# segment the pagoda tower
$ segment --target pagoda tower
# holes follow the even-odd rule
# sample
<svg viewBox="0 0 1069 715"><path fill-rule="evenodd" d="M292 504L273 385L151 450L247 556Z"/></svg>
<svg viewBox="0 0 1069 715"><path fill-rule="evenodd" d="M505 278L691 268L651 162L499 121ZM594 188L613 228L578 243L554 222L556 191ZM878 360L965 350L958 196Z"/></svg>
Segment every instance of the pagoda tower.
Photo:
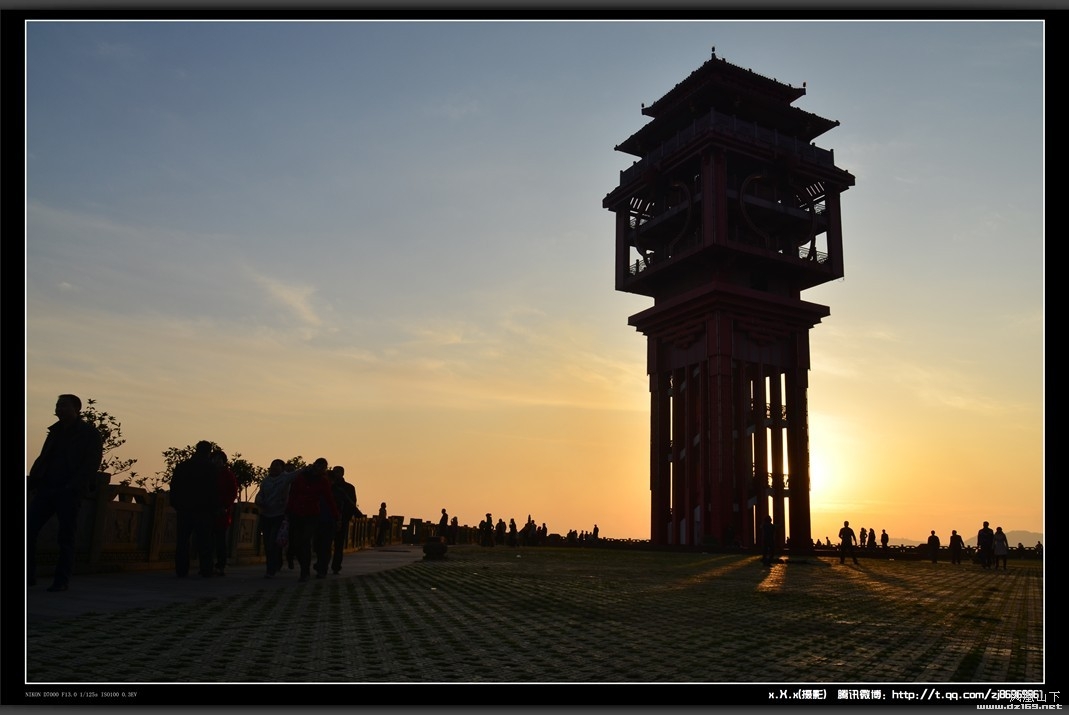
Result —
<svg viewBox="0 0 1069 715"><path fill-rule="evenodd" d="M808 408L809 330L830 314L827 306L801 300L802 290L844 277L840 197L854 182L853 175L835 166L833 151L817 147L812 140L839 124L791 105L807 92L719 59L714 51L710 59L641 113L652 119L614 149L637 157L602 204L615 214L615 288L655 299L653 306L630 317L628 322L647 337L647 369L651 399L650 436L651 539L654 544L751 546L759 542L759 524L770 514L777 527L778 547L789 536L792 554L811 552Z"/></svg>

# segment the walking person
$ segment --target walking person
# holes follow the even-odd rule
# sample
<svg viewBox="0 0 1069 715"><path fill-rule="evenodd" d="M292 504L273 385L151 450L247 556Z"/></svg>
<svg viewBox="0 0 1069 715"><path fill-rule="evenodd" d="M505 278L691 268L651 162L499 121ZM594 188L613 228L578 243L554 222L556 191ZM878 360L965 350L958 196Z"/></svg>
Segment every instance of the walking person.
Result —
<svg viewBox="0 0 1069 715"><path fill-rule="evenodd" d="M964 543L962 537L956 530L953 530L949 541L949 551L952 564L961 564L961 556L964 549Z"/></svg>
<svg viewBox="0 0 1069 715"><path fill-rule="evenodd" d="M195 545L199 560L199 572L202 577L211 577L213 573L213 557L215 549L214 526L218 513L218 470L212 459L212 443L203 439L195 445L193 455L176 466L171 479L169 500L176 513L175 573L180 578L186 577L189 572L191 557L191 539Z"/></svg>
<svg viewBox="0 0 1069 715"><path fill-rule="evenodd" d="M992 551L994 559L994 567L997 571L1000 560L1005 571L1008 568L1007 563L1009 548L1008 539L1001 526L997 526L993 535L992 544Z"/></svg>
<svg viewBox="0 0 1069 715"><path fill-rule="evenodd" d="M376 546L384 546L390 526L387 509L386 502L382 502L379 509L376 523L377 527Z"/></svg>
<svg viewBox="0 0 1069 715"><path fill-rule="evenodd" d="M762 527L762 561L764 565L769 566L773 560L775 541L775 527L771 515L766 515Z"/></svg>
<svg viewBox="0 0 1069 715"><path fill-rule="evenodd" d="M438 525L438 529L436 534L439 539L445 538L448 542L449 518L446 508L442 508L441 515Z"/></svg>
<svg viewBox="0 0 1069 715"><path fill-rule="evenodd" d="M303 468L291 484L287 509L288 516L291 520L290 529L290 538L300 569L299 581L304 582L309 580L312 564L313 549L315 549L317 578L325 578L329 556L329 534L333 534L334 524L340 515L334 502L327 476L328 461L321 457L308 467Z"/></svg>
<svg viewBox="0 0 1069 715"><path fill-rule="evenodd" d="M356 493L355 486L344 479L345 468L336 464L330 471L331 491L340 515L338 524L333 534L331 545L332 552L331 563L331 572L338 575L341 569L345 547L348 539L349 525L352 519L357 513Z"/></svg>
<svg viewBox="0 0 1069 715"><path fill-rule="evenodd" d="M988 521L984 521L982 527L977 534L977 548L981 565L986 569L991 567L994 532L990 529Z"/></svg>
<svg viewBox="0 0 1069 715"><path fill-rule="evenodd" d="M49 592L67 591L74 561L77 515L84 496L99 472L103 455L102 437L96 427L81 418L81 399L73 394L62 394L57 399L54 412L58 420L50 426L40 454L35 460L27 477L28 489L33 495L27 511L27 581L30 586L36 585L36 557L37 541L41 530L53 515L57 517L59 555Z"/></svg>
<svg viewBox="0 0 1069 715"><path fill-rule="evenodd" d="M537 526L529 513L527 521L521 531L521 543L525 546L534 546L537 542Z"/></svg>
<svg viewBox="0 0 1069 715"><path fill-rule="evenodd" d="M215 554L215 562L214 575L219 576L224 576L230 548L229 535L233 517L233 507L239 492L239 487L236 477L230 468L227 455L222 450L215 449L211 457L217 471L218 500L217 515L213 525L213 539Z"/></svg>
<svg viewBox="0 0 1069 715"><path fill-rule="evenodd" d="M853 530L849 525L849 521L844 521L844 526L839 530L840 546L840 564L845 563L846 556L849 555L855 564L859 563L855 554L856 536Z"/></svg>
<svg viewBox="0 0 1069 715"><path fill-rule="evenodd" d="M279 542L279 532L285 517L290 487L298 472L294 470L287 470L285 462L280 459L274 459L270 465L267 473L260 485L255 501L260 510L260 521L266 564L266 578L272 578L281 570L283 559L283 547Z"/></svg>
<svg viewBox="0 0 1069 715"><path fill-rule="evenodd" d="M929 554L932 563L937 563L940 546L940 539L936 534L935 530L931 530L930 535L928 538L927 543Z"/></svg>
<svg viewBox="0 0 1069 715"><path fill-rule="evenodd" d="M480 536L480 545L484 547L494 547L494 526L491 513L487 513L485 520L480 522L479 528Z"/></svg>

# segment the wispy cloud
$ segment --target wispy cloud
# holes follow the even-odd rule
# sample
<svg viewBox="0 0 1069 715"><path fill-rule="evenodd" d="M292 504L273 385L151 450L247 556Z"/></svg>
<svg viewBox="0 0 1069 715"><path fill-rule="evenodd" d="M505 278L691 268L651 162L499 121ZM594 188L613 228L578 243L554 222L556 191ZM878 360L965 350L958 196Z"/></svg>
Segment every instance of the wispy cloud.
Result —
<svg viewBox="0 0 1069 715"><path fill-rule="evenodd" d="M288 283L278 279L269 277L247 266L245 270L252 280L264 290L269 298L277 305L281 306L303 323L312 327L320 327L324 324L314 307L312 299L316 293L316 288L312 286Z"/></svg>

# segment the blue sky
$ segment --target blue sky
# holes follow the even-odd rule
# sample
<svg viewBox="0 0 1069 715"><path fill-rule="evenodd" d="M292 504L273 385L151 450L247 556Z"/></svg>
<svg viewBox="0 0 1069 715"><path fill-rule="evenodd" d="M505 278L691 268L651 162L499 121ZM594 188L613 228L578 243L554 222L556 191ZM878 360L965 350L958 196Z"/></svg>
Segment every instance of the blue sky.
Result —
<svg viewBox="0 0 1069 715"><path fill-rule="evenodd" d="M815 537L843 519L910 539L955 528L968 535L985 518L1009 528L1042 531L1043 446L1044 26L1039 22L93 22L31 22L27 28L26 178L27 454L35 457L60 391L93 398L121 419L127 443L117 454L138 459L142 475L161 470L163 450L209 438L259 464L298 454L346 465L365 507L386 500L395 513L432 519L443 506L473 524L487 511L522 522L529 513L555 530L600 528L603 536L648 537L648 406L644 340L626 321L651 301L613 291L613 220L600 203L633 159L612 149L646 122L639 108L656 100L715 53L732 63L808 90L796 106L842 123L818 140L858 182L843 198L846 278L806 292L803 298L831 306L831 316L813 330L810 407ZM910 496L927 490L932 502L918 505Z"/></svg>

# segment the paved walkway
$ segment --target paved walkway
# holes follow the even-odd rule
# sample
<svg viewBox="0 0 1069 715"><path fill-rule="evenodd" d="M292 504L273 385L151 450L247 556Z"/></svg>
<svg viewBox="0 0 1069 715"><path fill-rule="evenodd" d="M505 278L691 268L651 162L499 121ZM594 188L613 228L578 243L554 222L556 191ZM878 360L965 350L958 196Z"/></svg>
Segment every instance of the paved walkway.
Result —
<svg viewBox="0 0 1069 715"><path fill-rule="evenodd" d="M226 576L203 579L193 568L190 577L178 579L172 570L117 571L73 576L69 592L51 593L45 591L52 581L49 576L39 577L37 585L27 589L26 606L27 621L30 625L43 621L95 614L117 613L137 609L153 609L179 603L217 598L227 598L260 592L266 593L297 586L298 571L283 570L275 579L265 579L265 564L229 566ZM405 565L423 558L422 547L397 546L363 550L345 556L342 573L337 576L330 574L330 579L351 578Z"/></svg>
<svg viewBox="0 0 1069 715"><path fill-rule="evenodd" d="M262 565L233 568L224 578L178 580L169 572L128 572L75 577L68 593L47 593L47 582L26 590L26 676L29 683L858 683L1044 683L1043 622L1043 571L1039 561L1011 563L1008 571L987 571L975 565L863 559L860 566L820 557L764 567L756 556L582 548L489 549L453 546L445 560L425 561L419 547L387 547L347 555L342 575L298 584L295 570L264 580Z"/></svg>

